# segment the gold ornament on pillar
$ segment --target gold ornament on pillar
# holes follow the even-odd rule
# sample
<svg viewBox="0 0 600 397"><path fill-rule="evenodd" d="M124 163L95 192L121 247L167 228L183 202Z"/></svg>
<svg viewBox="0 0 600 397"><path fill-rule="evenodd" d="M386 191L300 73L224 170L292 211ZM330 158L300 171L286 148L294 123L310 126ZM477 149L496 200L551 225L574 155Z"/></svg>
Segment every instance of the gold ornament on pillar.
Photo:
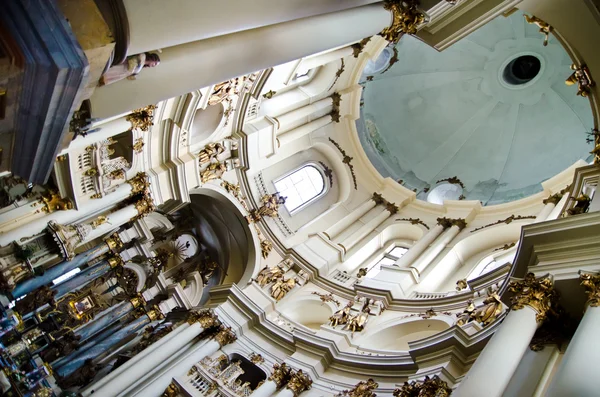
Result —
<svg viewBox="0 0 600 397"><path fill-rule="evenodd" d="M139 218L144 217L153 212L155 208L152 197L146 193L141 200L136 201L134 204L138 213L137 218L133 218L132 220Z"/></svg>
<svg viewBox="0 0 600 397"><path fill-rule="evenodd" d="M147 174L143 172L140 172L133 178L126 182L132 186L132 190L130 196L145 192L147 191L150 185Z"/></svg>
<svg viewBox="0 0 600 397"><path fill-rule="evenodd" d="M456 282L456 289L457 291L461 291L467 288L468 287L467 280L465 279L461 279Z"/></svg>
<svg viewBox="0 0 600 397"><path fill-rule="evenodd" d="M578 67L574 64L570 67L573 72L565 82L565 84L569 86L574 85L578 86L577 96L588 97L591 92L591 88L595 86L595 83L587 66L584 64Z"/></svg>
<svg viewBox="0 0 600 397"><path fill-rule="evenodd" d="M401 388L394 390L393 396L398 397L446 397L451 396L452 390L445 381L441 380L436 374L430 379L427 375L423 381L419 381L405 382Z"/></svg>
<svg viewBox="0 0 600 397"><path fill-rule="evenodd" d="M299 396L302 392L310 389L312 385L312 381L309 375L300 370L293 372L286 386L287 389L292 391L295 397Z"/></svg>
<svg viewBox="0 0 600 397"><path fill-rule="evenodd" d="M180 395L180 391L178 386L176 385L174 381L172 381L167 388L166 388L161 397L176 397Z"/></svg>
<svg viewBox="0 0 600 397"><path fill-rule="evenodd" d="M349 390L345 390L335 396L339 397L374 397L377 395L373 391L378 388L379 384L370 378L366 381L361 381L353 388Z"/></svg>
<svg viewBox="0 0 600 397"><path fill-rule="evenodd" d="M105 242L110 250L115 253L119 251L124 245L118 233L114 232L111 236L106 238Z"/></svg>
<svg viewBox="0 0 600 397"><path fill-rule="evenodd" d="M437 218L437 223L443 227L445 229L450 228L452 225L452 219L447 218L443 217L444 218Z"/></svg>
<svg viewBox="0 0 600 397"><path fill-rule="evenodd" d="M220 178L224 173L228 171L227 163L223 163L217 160L216 162L211 163L200 173L201 181L202 183L206 183L213 180Z"/></svg>
<svg viewBox="0 0 600 397"><path fill-rule="evenodd" d="M291 374L291 368L285 363L280 364L276 363L273 366L273 373L269 376L268 380L273 382L277 385L278 389L288 382Z"/></svg>
<svg viewBox="0 0 600 397"><path fill-rule="evenodd" d="M379 35L385 39L393 43L397 43L403 34L416 34L419 26L427 22L426 15L418 9L419 2L416 0L384 0L384 8L392 12L393 21L391 25L380 32Z"/></svg>
<svg viewBox="0 0 600 397"><path fill-rule="evenodd" d="M142 108L136 109L130 114L126 116L126 120L132 124L132 129L138 129L145 132L149 131L153 124L154 112L158 106L150 105Z"/></svg>
<svg viewBox="0 0 600 397"><path fill-rule="evenodd" d="M386 210L390 212L390 215L392 215L396 214L399 210L398 206L394 205L396 204L394 203L387 202L386 205Z"/></svg>
<svg viewBox="0 0 600 397"><path fill-rule="evenodd" d="M522 309L527 305L537 312L536 319L539 323L546 320L549 314L553 313L557 304L559 296L558 292L553 287L553 282L548 276L537 279L533 273L528 273L523 280L511 282L508 289L516 295L511 298L512 310L518 310Z"/></svg>
<svg viewBox="0 0 600 397"><path fill-rule="evenodd" d="M585 306L600 307L600 275L596 274L582 273L580 276L581 285L584 287L588 296L588 299Z"/></svg>
<svg viewBox="0 0 600 397"><path fill-rule="evenodd" d="M69 210L74 208L73 204L71 200L67 198L62 198L58 192L54 190L50 190L43 194L42 194L38 202L44 206L40 209L46 213L52 213L59 210Z"/></svg>
<svg viewBox="0 0 600 397"><path fill-rule="evenodd" d="M197 312L190 312L189 316L187 320L188 324L192 324L198 322L202 328L206 329L217 326L221 325L221 323L217 316L212 309L207 309L209 310L205 310Z"/></svg>
<svg viewBox="0 0 600 397"><path fill-rule="evenodd" d="M284 205L286 201L286 197L279 196L279 193L273 193L275 194L265 195L261 198L262 205L258 209L250 211L250 215L246 218L249 223L255 222L259 222L263 217L277 218L280 205Z"/></svg>
<svg viewBox="0 0 600 397"><path fill-rule="evenodd" d="M236 335L231 328L222 326L219 332L214 336L214 338L220 345L222 347L229 344L234 342L238 339Z"/></svg>

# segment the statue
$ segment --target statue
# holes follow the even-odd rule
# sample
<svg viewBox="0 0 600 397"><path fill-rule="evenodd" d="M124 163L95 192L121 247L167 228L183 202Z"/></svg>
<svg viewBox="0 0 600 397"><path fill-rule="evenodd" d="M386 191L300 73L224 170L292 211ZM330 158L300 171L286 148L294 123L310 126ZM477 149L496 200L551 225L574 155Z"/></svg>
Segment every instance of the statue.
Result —
<svg viewBox="0 0 600 397"><path fill-rule="evenodd" d="M279 278L283 277L284 269L280 265L274 266L276 267L271 267L265 266L258 274L255 280L259 285L259 286L263 287Z"/></svg>
<svg viewBox="0 0 600 397"><path fill-rule="evenodd" d="M207 263L206 264L202 270L201 273L203 280L204 283L207 284L209 279L214 275L214 271L218 268L220 267L218 263L214 261L211 261Z"/></svg>
<svg viewBox="0 0 600 397"><path fill-rule="evenodd" d="M137 75L141 72L143 68L150 68L158 66L160 63L160 57L156 54L147 52L145 53L128 56L126 62L122 64L110 67L101 77L98 86L103 86L111 84L124 79L135 80Z"/></svg>
<svg viewBox="0 0 600 397"><path fill-rule="evenodd" d="M565 82L565 84L569 86L574 85L578 85L578 90L577 95L584 97L588 97L591 91L591 87L595 86L595 83L591 76L591 73L586 65L582 65L578 68L574 63L571 67L573 73L569 76Z"/></svg>
<svg viewBox="0 0 600 397"><path fill-rule="evenodd" d="M248 219L249 223L253 222L257 222L261 220L264 216L273 217L278 217L278 210L280 205L285 204L287 198L280 196L276 193L269 195L264 195L261 199L262 206L256 210L251 210Z"/></svg>
<svg viewBox="0 0 600 397"><path fill-rule="evenodd" d="M228 169L226 164L219 161L210 164L205 170L201 172L201 179L202 183L206 183L212 180L220 178Z"/></svg>
<svg viewBox="0 0 600 397"><path fill-rule="evenodd" d="M359 314L353 316L349 316L345 329L347 329L354 333L355 332L361 332L364 328L368 320L370 313L370 309L367 301Z"/></svg>
<svg viewBox="0 0 600 397"><path fill-rule="evenodd" d="M374 397L377 395L373 391L378 388L379 384L371 378L366 381L361 381L357 384L356 384L354 388L350 390L345 390L337 395L337 397L347 396L350 397Z"/></svg>
<svg viewBox="0 0 600 397"><path fill-rule="evenodd" d="M525 18L528 23L537 25L539 28L539 32L544 35L545 35L545 39L543 45L543 46L547 46L548 44L549 38L549 34L553 31L553 27L541 19L534 16L524 15Z"/></svg>
<svg viewBox="0 0 600 397"><path fill-rule="evenodd" d="M292 290L296 284L296 279L292 278L286 279L282 276L283 277L279 278L271 288L271 296L277 301L279 301L286 296L288 292Z"/></svg>
<svg viewBox="0 0 600 397"><path fill-rule="evenodd" d="M221 143L208 143L198 154L200 166L201 165L209 163L214 159L215 161L219 155L225 151L225 146Z"/></svg>
<svg viewBox="0 0 600 397"><path fill-rule="evenodd" d="M591 199L588 195L582 193L581 195L576 198L572 198L575 202L575 206L572 208L567 210L568 215L575 215L582 214L586 212L587 212Z"/></svg>
<svg viewBox="0 0 600 397"><path fill-rule="evenodd" d="M457 320L456 324L459 326L465 325L473 320L473 314L475 310L475 306L473 302L473 300L470 300L466 302L468 303L468 304L466 309L461 314L457 314L458 319Z"/></svg>
<svg viewBox="0 0 600 397"><path fill-rule="evenodd" d="M333 328L339 325L343 325L347 324L350 314L351 309L354 304L354 300L350 300L345 307L337 311L329 318L330 324Z"/></svg>
<svg viewBox="0 0 600 397"><path fill-rule="evenodd" d="M478 322L482 325L485 326L495 321L498 316L503 312L504 307L501 301L499 296L495 293L489 293L488 297L484 300L482 306L480 306L472 313L472 317Z"/></svg>

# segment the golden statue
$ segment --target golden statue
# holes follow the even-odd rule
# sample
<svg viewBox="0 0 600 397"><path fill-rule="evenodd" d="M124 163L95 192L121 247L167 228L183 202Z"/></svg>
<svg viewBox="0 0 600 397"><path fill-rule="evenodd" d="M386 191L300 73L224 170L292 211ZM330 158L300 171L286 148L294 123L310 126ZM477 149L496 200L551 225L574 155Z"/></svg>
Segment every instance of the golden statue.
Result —
<svg viewBox="0 0 600 397"><path fill-rule="evenodd" d="M469 300L468 302L467 300L468 305L466 309L459 315L456 324L459 326L465 325L473 320L473 314L476 309L473 300Z"/></svg>
<svg viewBox="0 0 600 397"><path fill-rule="evenodd" d="M294 278L284 279L286 278L282 277L278 278L271 288L271 296L277 301L279 301L286 296L288 292L292 290L296 284L296 279Z"/></svg>
<svg viewBox="0 0 600 397"><path fill-rule="evenodd" d="M206 183L212 180L220 178L228 169L226 164L218 161L210 164L205 170L201 172L201 179L202 183Z"/></svg>
<svg viewBox="0 0 600 397"><path fill-rule="evenodd" d="M216 143L210 143L205 146L198 154L200 166L201 165L209 163L214 159L215 161L219 155L225 151L225 147L222 143L218 142Z"/></svg>
<svg viewBox="0 0 600 397"><path fill-rule="evenodd" d="M576 215L585 213L588 209L591 199L588 195L582 193L581 195L576 198L572 198L575 202L575 206L566 212L570 215Z"/></svg>
<svg viewBox="0 0 600 397"><path fill-rule="evenodd" d="M547 46L548 44L549 38L549 34L553 31L553 27L551 26L546 22L534 16L524 15L525 18L528 23L537 25L539 28L539 32L544 35L545 35L545 39L543 45L543 46Z"/></svg>
<svg viewBox="0 0 600 397"><path fill-rule="evenodd" d="M264 195L261 199L262 206L256 210L251 210L248 219L249 222L257 222L261 220L264 216L273 217L277 217L278 215L279 206L286 203L286 197L282 197L277 193L269 195Z"/></svg>
<svg viewBox="0 0 600 397"><path fill-rule="evenodd" d="M330 325L335 328L337 325L343 325L347 324L350 314L351 309L354 304L354 300L350 300L346 306L339 310L334 313L329 319Z"/></svg>
<svg viewBox="0 0 600 397"><path fill-rule="evenodd" d="M571 65L571 69L574 72L569 76L565 82L565 84L569 86L576 85L578 86L578 90L577 95L584 97L588 97L591 92L591 87L595 86L595 83L591 76L591 73L586 65L582 65L578 68L575 64Z"/></svg>
<svg viewBox="0 0 600 397"><path fill-rule="evenodd" d="M363 307L360 313L354 316L350 316L348 320L345 328L349 330L354 333L355 332L361 332L364 328L368 320L370 313L370 309L367 301Z"/></svg>
<svg viewBox="0 0 600 397"><path fill-rule="evenodd" d="M374 397L377 395L373 391L378 388L379 384L370 378L366 381L360 381L355 387L349 390L345 390L337 395L337 397L347 396L348 397Z"/></svg>
<svg viewBox="0 0 600 397"><path fill-rule="evenodd" d="M283 277L284 269L280 265L276 265L278 266L272 267L265 266L258 274L255 280L259 285L259 286L263 287L268 284L279 278Z"/></svg>
<svg viewBox="0 0 600 397"><path fill-rule="evenodd" d="M480 306L472 313L472 317L483 326L486 326L496 320L497 317L503 312L504 308L499 296L495 293L489 293L487 298L483 302L482 306Z"/></svg>

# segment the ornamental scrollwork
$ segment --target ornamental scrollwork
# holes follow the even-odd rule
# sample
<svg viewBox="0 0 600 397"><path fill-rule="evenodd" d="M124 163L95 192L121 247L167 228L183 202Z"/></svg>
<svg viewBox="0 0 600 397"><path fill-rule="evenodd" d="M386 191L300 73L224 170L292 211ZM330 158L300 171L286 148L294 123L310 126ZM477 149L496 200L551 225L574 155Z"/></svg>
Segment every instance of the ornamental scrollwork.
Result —
<svg viewBox="0 0 600 397"><path fill-rule="evenodd" d="M434 375L431 379L427 375L423 381L419 381L405 382L403 386L397 389L393 392L393 396L398 397L447 397L451 395L452 391L448 384L436 375Z"/></svg>
<svg viewBox="0 0 600 397"><path fill-rule="evenodd" d="M293 392L294 396L299 396L302 392L310 389L313 383L309 375L305 373L301 370L294 371L291 376L286 386L287 389Z"/></svg>
<svg viewBox="0 0 600 397"><path fill-rule="evenodd" d="M126 116L126 120L132 124L132 129L138 129L145 132L149 131L153 124L154 113L157 107L156 105L150 105L142 108L136 109L130 114Z"/></svg>
<svg viewBox="0 0 600 397"><path fill-rule="evenodd" d="M523 280L510 282L509 291L515 294L511 299L512 307L513 311L523 309L526 305L536 311L536 321L541 322L546 320L550 314L553 314L557 306L559 294L553 287L553 281L548 277L536 278L533 273L528 273Z"/></svg>
<svg viewBox="0 0 600 397"><path fill-rule="evenodd" d="M392 12L392 24L381 31L379 35L385 39L393 43L397 43L403 34L416 34L419 26L427 22L427 18L425 14L418 9L419 2L416 0L384 0L384 8Z"/></svg>
<svg viewBox="0 0 600 397"><path fill-rule="evenodd" d="M600 275L596 274L582 273L580 276L581 285L584 287L588 297L586 304L587 306L596 307L600 307Z"/></svg>
<svg viewBox="0 0 600 397"><path fill-rule="evenodd" d="M370 378L366 381L361 381L353 388L349 390L345 390L335 396L337 397L374 397L377 395L373 391L378 388L379 384Z"/></svg>

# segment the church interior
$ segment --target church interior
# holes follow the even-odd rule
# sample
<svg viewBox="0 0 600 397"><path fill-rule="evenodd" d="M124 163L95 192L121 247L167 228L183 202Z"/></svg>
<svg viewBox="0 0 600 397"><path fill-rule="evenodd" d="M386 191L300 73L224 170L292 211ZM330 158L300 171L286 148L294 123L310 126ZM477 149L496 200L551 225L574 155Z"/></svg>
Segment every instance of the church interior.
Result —
<svg viewBox="0 0 600 397"><path fill-rule="evenodd" d="M0 8L0 395L10 397L600 397L595 366L600 356L600 226L600 93L593 77L600 76L600 0L4 0Z"/></svg>

